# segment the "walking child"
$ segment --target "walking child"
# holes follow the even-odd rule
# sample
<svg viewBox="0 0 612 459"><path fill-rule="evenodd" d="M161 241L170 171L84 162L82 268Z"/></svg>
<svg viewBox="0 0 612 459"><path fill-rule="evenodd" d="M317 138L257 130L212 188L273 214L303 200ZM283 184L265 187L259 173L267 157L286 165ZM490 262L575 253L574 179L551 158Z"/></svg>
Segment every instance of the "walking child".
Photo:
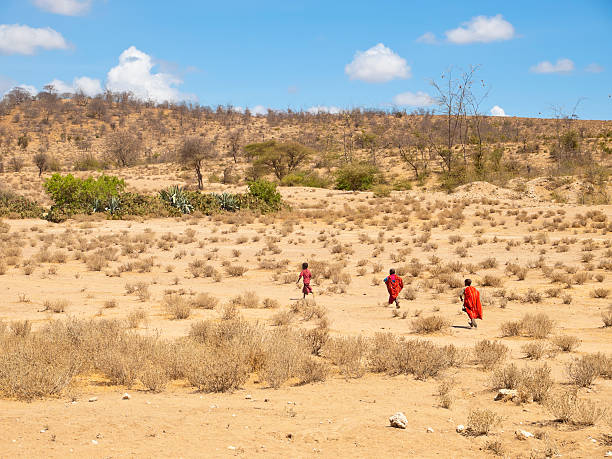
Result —
<svg viewBox="0 0 612 459"><path fill-rule="evenodd" d="M384 283L386 284L389 295L388 303L391 304L395 302L396 308L399 309L400 307L398 297L400 293L403 288L403 281L401 277L396 275L394 269L390 269L389 276L384 279Z"/></svg>
<svg viewBox="0 0 612 459"><path fill-rule="evenodd" d="M310 285L310 282L312 275L308 267L308 263L302 263L302 270L300 273L296 283L298 286L301 278L303 281L303 287L302 291L304 300L308 294L314 295L313 291Z"/></svg>
<svg viewBox="0 0 612 459"><path fill-rule="evenodd" d="M471 280L466 278L464 282L465 286L460 295L460 298L463 303L463 311L465 311L470 319L469 324L471 328L477 328L476 319L483 320L482 308L479 291L474 287L471 286Z"/></svg>

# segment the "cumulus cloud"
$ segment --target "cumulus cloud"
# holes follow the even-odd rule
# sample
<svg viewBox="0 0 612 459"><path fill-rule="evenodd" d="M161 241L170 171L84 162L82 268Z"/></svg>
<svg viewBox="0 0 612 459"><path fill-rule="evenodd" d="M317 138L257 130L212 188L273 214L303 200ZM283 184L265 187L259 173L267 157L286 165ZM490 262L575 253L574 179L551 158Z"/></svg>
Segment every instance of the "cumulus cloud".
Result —
<svg viewBox="0 0 612 459"><path fill-rule="evenodd" d="M585 69L586 72L591 73L600 73L604 71L604 68L598 64L596 63L591 63L593 64L589 64Z"/></svg>
<svg viewBox="0 0 612 459"><path fill-rule="evenodd" d="M565 58L561 58L554 64L548 61L543 61L534 66L530 68L531 72L540 74L559 73L568 73L574 70L574 63L569 59Z"/></svg>
<svg viewBox="0 0 612 459"><path fill-rule="evenodd" d="M390 49L380 43L365 51L357 51L352 62L345 66L345 73L352 79L364 81L370 83L378 83L387 82L396 78L410 78L410 69L405 60Z"/></svg>
<svg viewBox="0 0 612 459"><path fill-rule="evenodd" d="M414 106L421 107L434 105L436 102L436 100L426 93L419 91L415 93L409 92L400 93L393 98L393 102L395 105L408 106Z"/></svg>
<svg viewBox="0 0 612 459"><path fill-rule="evenodd" d="M316 114L322 113L339 114L342 110L342 109L336 106L313 106L307 109L307 113Z"/></svg>
<svg viewBox="0 0 612 459"><path fill-rule="evenodd" d="M119 58L119 64L108 71L106 88L114 92L132 92L134 96L140 99L158 102L176 102L192 98L192 96L180 93L176 86L181 84L182 80L176 76L168 73L151 73L154 66L152 57L133 46L122 52Z"/></svg>
<svg viewBox="0 0 612 459"><path fill-rule="evenodd" d="M40 48L48 50L57 49L64 49L68 48L68 44L62 35L51 28L33 28L26 25L12 24L14 25L2 24L0 27L0 54L19 54L32 55Z"/></svg>
<svg viewBox="0 0 612 459"><path fill-rule="evenodd" d="M254 115L267 115L269 109L262 105L257 105L250 109L251 114Z"/></svg>
<svg viewBox="0 0 612 459"><path fill-rule="evenodd" d="M462 27L446 31L445 34L449 42L457 44L484 43L509 40L515 37L515 30L512 24L505 20L500 14L491 17L481 16L476 16L469 21L462 24Z"/></svg>
<svg viewBox="0 0 612 459"><path fill-rule="evenodd" d="M427 32L417 38L417 42L429 44L434 44L438 43L437 38L435 34L431 32Z"/></svg>
<svg viewBox="0 0 612 459"><path fill-rule="evenodd" d="M103 92L102 86L100 80L82 76L84 77L75 78L71 85L66 83L61 80L55 79L48 84L53 86L56 92L60 94L81 92L86 95L92 97Z"/></svg>
<svg viewBox="0 0 612 459"><path fill-rule="evenodd" d="M34 0L34 5L43 10L56 14L72 16L81 15L87 13L91 5L92 1L90 0Z"/></svg>
<svg viewBox="0 0 612 459"><path fill-rule="evenodd" d="M493 116L507 116L503 108L502 108L497 105L496 105L491 108L490 113Z"/></svg>

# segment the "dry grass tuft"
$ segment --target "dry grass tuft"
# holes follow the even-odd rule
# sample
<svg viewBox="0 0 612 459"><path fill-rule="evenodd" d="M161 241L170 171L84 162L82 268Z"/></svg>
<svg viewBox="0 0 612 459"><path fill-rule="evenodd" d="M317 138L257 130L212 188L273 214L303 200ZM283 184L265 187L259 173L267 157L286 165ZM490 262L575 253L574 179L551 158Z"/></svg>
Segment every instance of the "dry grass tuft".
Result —
<svg viewBox="0 0 612 459"><path fill-rule="evenodd" d="M485 369L490 369L505 360L509 352L509 348L500 342L483 339L475 345L473 351L476 362Z"/></svg>
<svg viewBox="0 0 612 459"><path fill-rule="evenodd" d="M467 424L466 434L474 436L488 435L492 428L500 422L500 418L492 411L488 409L473 409L469 412Z"/></svg>
<svg viewBox="0 0 612 459"><path fill-rule="evenodd" d="M564 335L557 335L552 338L551 341L557 348L564 352L571 352L578 348L582 340L574 336Z"/></svg>
<svg viewBox="0 0 612 459"><path fill-rule="evenodd" d="M187 319L191 313L191 307L189 303L183 298L177 294L171 294L165 296L163 301L164 307L170 315L172 319L179 320Z"/></svg>
<svg viewBox="0 0 612 459"><path fill-rule="evenodd" d="M551 397L547 400L546 406L549 412L554 416L557 421L578 426L589 426L594 424L605 415L606 410L595 403L588 400L584 400L579 398L576 390L571 389L562 393L559 396Z"/></svg>
<svg viewBox="0 0 612 459"><path fill-rule="evenodd" d="M192 307L197 308L211 310L216 308L219 304L219 300L215 297L208 293L199 293L191 302Z"/></svg>
<svg viewBox="0 0 612 459"><path fill-rule="evenodd" d="M414 332L420 334L428 334L447 329L450 325L450 322L445 318L441 316L434 315L427 317L418 317L412 321L412 327Z"/></svg>

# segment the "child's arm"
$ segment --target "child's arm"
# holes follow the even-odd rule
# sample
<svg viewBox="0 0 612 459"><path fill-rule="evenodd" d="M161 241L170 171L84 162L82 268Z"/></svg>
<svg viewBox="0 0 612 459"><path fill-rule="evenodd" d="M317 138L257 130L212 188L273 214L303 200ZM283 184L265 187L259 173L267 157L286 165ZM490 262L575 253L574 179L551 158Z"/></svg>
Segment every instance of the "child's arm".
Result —
<svg viewBox="0 0 612 459"><path fill-rule="evenodd" d="M302 277L302 272L300 272L298 279L296 283L297 284L299 284L300 280Z"/></svg>

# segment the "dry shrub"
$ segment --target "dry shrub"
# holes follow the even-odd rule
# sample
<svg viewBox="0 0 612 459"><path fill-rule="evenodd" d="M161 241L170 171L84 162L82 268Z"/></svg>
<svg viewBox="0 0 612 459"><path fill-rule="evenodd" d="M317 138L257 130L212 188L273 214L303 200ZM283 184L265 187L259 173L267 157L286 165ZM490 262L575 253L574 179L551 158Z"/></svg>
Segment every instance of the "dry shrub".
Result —
<svg viewBox="0 0 612 459"><path fill-rule="evenodd" d="M59 299L55 300L45 300L43 304L44 310L49 310L55 313L60 313L64 312L69 303L66 299Z"/></svg>
<svg viewBox="0 0 612 459"><path fill-rule="evenodd" d="M457 366L461 365L463 358L461 353L454 345L442 346L438 346L427 340L399 340L395 353L391 362L390 372L395 374L400 373L413 375L416 379L423 380L436 376L442 371L451 366Z"/></svg>
<svg viewBox="0 0 612 459"><path fill-rule="evenodd" d="M593 425L606 414L606 410L593 402L579 398L575 389L570 389L554 397L550 397L547 401L546 406L549 412L554 416L557 421L578 426L588 426Z"/></svg>
<svg viewBox="0 0 612 459"><path fill-rule="evenodd" d="M6 274L7 270L7 264L2 260L0 260L0 275L2 275Z"/></svg>
<svg viewBox="0 0 612 459"><path fill-rule="evenodd" d="M129 313L126 318L127 326L132 329L139 328L142 324L146 324L147 320L147 314L145 310L141 308L134 310Z"/></svg>
<svg viewBox="0 0 612 459"><path fill-rule="evenodd" d="M177 294L171 294L169 295L165 295L163 301L164 307L173 319L178 320L186 319L190 316L191 312L191 307L189 303L183 298Z"/></svg>
<svg viewBox="0 0 612 459"><path fill-rule="evenodd" d="M262 368L259 374L262 380L266 382L271 388L278 388L289 379L297 376L303 364L303 361L309 358L310 353L306 342L299 333L286 328L282 328L274 331L266 337L265 346L265 360Z"/></svg>
<svg viewBox="0 0 612 459"><path fill-rule="evenodd" d="M488 435L488 434L494 426L500 422L500 418L492 411L488 409L471 409L468 416L466 434L475 436Z"/></svg>
<svg viewBox="0 0 612 459"><path fill-rule="evenodd" d="M485 286L498 287L502 287L504 282L502 278L498 276L495 276L490 274L486 274L483 279L482 281L482 285Z"/></svg>
<svg viewBox="0 0 612 459"><path fill-rule="evenodd" d="M302 336L307 343L313 355L320 355L321 350L329 338L329 324L326 318L321 318L315 327L308 330L302 330Z"/></svg>
<svg viewBox="0 0 612 459"><path fill-rule="evenodd" d="M484 451L488 451L497 456L500 456L505 457L506 455L506 449L503 444L500 440L490 440L485 443L483 447Z"/></svg>
<svg viewBox="0 0 612 459"><path fill-rule="evenodd" d="M474 346L474 356L477 363L485 369L490 369L505 360L509 352L509 348L500 342L483 339Z"/></svg>
<svg viewBox="0 0 612 459"><path fill-rule="evenodd" d="M580 345L581 341L580 339L574 336L564 335L557 335L552 338L551 341L557 348L564 352L571 352L575 350Z"/></svg>
<svg viewBox="0 0 612 459"><path fill-rule="evenodd" d="M527 313L521 320L523 333L527 336L539 339L544 339L551 333L554 327L554 321L545 314L544 313L532 314Z"/></svg>
<svg viewBox="0 0 612 459"><path fill-rule="evenodd" d="M437 395L440 401L440 406L446 409L450 409L454 400L452 392L453 388L455 384L455 381L451 379L452 380L445 380L440 383L437 390Z"/></svg>
<svg viewBox="0 0 612 459"><path fill-rule="evenodd" d="M170 380L167 369L160 365L161 362L153 360L154 361L148 361L141 370L139 375L139 379L144 386L149 390L156 393L164 390Z"/></svg>
<svg viewBox="0 0 612 459"><path fill-rule="evenodd" d="M554 382L551 376L551 368L544 364L543 366L531 368L524 368L521 372L520 381L517 387L519 396L521 402L527 402L532 401L541 403L547 399L548 395L554 384Z"/></svg>
<svg viewBox="0 0 612 459"><path fill-rule="evenodd" d="M191 305L196 308L211 310L216 308L219 302L217 298L208 293L200 293L192 300Z"/></svg>
<svg viewBox="0 0 612 459"><path fill-rule="evenodd" d="M127 293L130 294L135 293L139 299L139 300L143 302L148 300L151 296L149 289L149 285L142 281L135 284L126 283L125 288Z"/></svg>
<svg viewBox="0 0 612 459"><path fill-rule="evenodd" d="M270 298L265 298L262 304L264 309L276 309L280 307L280 304L278 300Z"/></svg>
<svg viewBox="0 0 612 459"><path fill-rule="evenodd" d="M91 255L86 258L86 265L90 271L100 271L108 266L108 260L105 256L101 254L96 253Z"/></svg>
<svg viewBox="0 0 612 459"><path fill-rule="evenodd" d="M610 290L605 288L596 288L591 291L590 295L594 298L603 299L607 298L610 292Z"/></svg>
<svg viewBox="0 0 612 459"><path fill-rule="evenodd" d="M612 327L612 306L610 306L607 311L603 312L602 313L602 320L604 324L604 327Z"/></svg>
<svg viewBox="0 0 612 459"><path fill-rule="evenodd" d="M384 333L378 332L371 340L368 351L368 366L369 370L376 373L387 372L391 372L394 368L397 355L397 350L399 343L397 337L391 333Z"/></svg>
<svg viewBox="0 0 612 459"><path fill-rule="evenodd" d="M221 312L221 316L222 320L231 320L237 318L239 315L239 310L237 306L232 302L230 302L222 306Z"/></svg>
<svg viewBox="0 0 612 459"><path fill-rule="evenodd" d="M305 384L325 381L329 373L330 369L329 364L322 359L310 356L304 359L303 359L297 373L299 384Z"/></svg>
<svg viewBox="0 0 612 459"><path fill-rule="evenodd" d="M441 316L434 315L427 317L418 317L412 321L412 327L414 332L420 334L428 334L432 333L446 329L450 326L450 322L445 318Z"/></svg>
<svg viewBox="0 0 612 459"><path fill-rule="evenodd" d="M502 367L495 368L491 378L491 384L494 389L499 389L503 388L508 389L518 389L522 379L521 370L513 363Z"/></svg>
<svg viewBox="0 0 612 459"><path fill-rule="evenodd" d="M542 295L534 289L530 288L521 299L521 302L526 303L540 303L542 300Z"/></svg>
<svg viewBox="0 0 612 459"><path fill-rule="evenodd" d="M542 342L536 342L532 343L527 343L521 347L521 351L525 354L527 358L532 359L538 360L543 357L547 350L546 343Z"/></svg>
<svg viewBox="0 0 612 459"><path fill-rule="evenodd" d="M364 375L365 369L365 358L367 350L367 342L362 336L356 337L341 337L329 338L325 344L323 350L323 354L339 367L342 374L347 378L358 378Z"/></svg>
<svg viewBox="0 0 612 459"><path fill-rule="evenodd" d="M231 302L238 306L251 309L258 308L260 304L260 300L258 295L253 291L248 291L243 293L232 298Z"/></svg>
<svg viewBox="0 0 612 459"><path fill-rule="evenodd" d="M247 379L250 371L250 367L241 347L226 345L219 348L219 346L206 345L193 348L185 371L188 382L202 392L225 392L232 391L240 387Z"/></svg>
<svg viewBox="0 0 612 459"><path fill-rule="evenodd" d="M31 332L31 322L28 320L23 320L19 321L11 321L9 328L12 334L17 337L27 337Z"/></svg>
<svg viewBox="0 0 612 459"><path fill-rule="evenodd" d="M213 266L207 264L205 260L198 259L200 260L195 260L189 263L188 268L189 272L191 273L194 278L203 277L213 277L215 273L215 270Z"/></svg>
<svg viewBox="0 0 612 459"><path fill-rule="evenodd" d="M606 372L606 366L610 364L607 362L608 358L603 353L599 353L595 354L587 354L579 358L575 358L567 365L566 370L568 377L572 383L579 387L589 387L595 380L599 376Z"/></svg>
<svg viewBox="0 0 612 459"><path fill-rule="evenodd" d="M403 291L403 293L402 298L408 300L408 301L412 301L416 299L416 291L411 287L406 287Z"/></svg>
<svg viewBox="0 0 612 459"><path fill-rule="evenodd" d="M112 299L104 302L104 308L110 309L111 308L116 308L118 304L116 299Z"/></svg>
<svg viewBox="0 0 612 459"><path fill-rule="evenodd" d="M234 265L228 265L225 269L227 274L233 277L240 277L244 275L248 270L248 268L244 266Z"/></svg>
<svg viewBox="0 0 612 459"><path fill-rule="evenodd" d="M523 330L522 325L523 327L522 321L509 321L505 322L500 326L500 330L503 337L521 336Z"/></svg>
<svg viewBox="0 0 612 459"><path fill-rule="evenodd" d="M294 314L290 311L279 311L271 317L272 324L275 326L287 326L291 324L295 318Z"/></svg>

